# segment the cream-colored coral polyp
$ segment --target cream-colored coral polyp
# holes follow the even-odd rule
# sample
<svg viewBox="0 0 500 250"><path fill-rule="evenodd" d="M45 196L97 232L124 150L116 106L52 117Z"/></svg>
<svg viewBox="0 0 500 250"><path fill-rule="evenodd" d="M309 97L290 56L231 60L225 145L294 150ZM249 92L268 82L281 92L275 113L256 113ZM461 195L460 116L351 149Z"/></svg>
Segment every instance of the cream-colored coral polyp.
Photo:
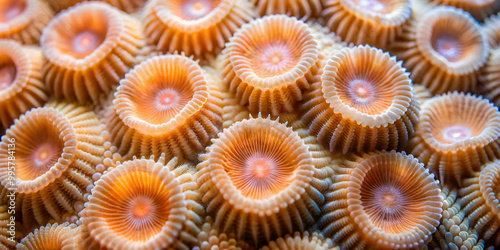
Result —
<svg viewBox="0 0 500 250"><path fill-rule="evenodd" d="M163 164L144 159L125 162L107 173L95 183L95 187L83 213L83 224L88 228L91 237L102 245L110 248L117 247L140 249L163 248L170 246L180 233L187 213L186 199L179 182L174 174L167 169ZM134 218L126 213L133 213L124 208L137 197L143 197L151 201L151 206L163 206L154 208L143 220L150 219L150 223L141 222L139 218ZM133 226L134 223L145 224L141 226Z"/></svg>
<svg viewBox="0 0 500 250"><path fill-rule="evenodd" d="M450 74L459 75L464 75L473 73L479 69L487 60L489 48L487 39L482 30L470 15L462 10L451 7L441 6L443 7L437 7L427 13L417 25L416 34L416 44L421 54L433 65ZM434 39L439 39L441 35L447 35L455 37L458 46L459 58L451 60L440 54L433 45Z"/></svg>
<svg viewBox="0 0 500 250"><path fill-rule="evenodd" d="M194 61L184 56L178 55L170 55L166 56L156 57L142 63L132 71L121 81L119 86L115 95L114 103L116 112L125 125L145 135L161 135L169 133L186 122L191 117L199 113L209 100L209 80L204 70ZM172 87L175 91L176 88L189 88L193 94L189 98L190 100L179 110L177 114L168 116L169 120L160 119L159 122L151 122L150 119L143 119L145 114L139 112L139 106L148 105L148 99L154 98L148 95L156 86L159 89ZM148 108L154 110L154 106Z"/></svg>
<svg viewBox="0 0 500 250"><path fill-rule="evenodd" d="M148 2L144 8L142 16L145 29L145 33L149 44L153 45L159 50L163 52L173 53L177 51L182 52L189 56L194 55L195 57L204 59L212 57L221 50L232 35L237 29L254 18L256 14L254 9L250 2L243 0L211 0L189 1L168 1L154 0ZM195 12L193 16L188 15L190 10ZM200 11L204 13L196 13Z"/></svg>
<svg viewBox="0 0 500 250"><path fill-rule="evenodd" d="M5 129L11 126L15 119L30 109L41 106L46 102L49 97L47 92L47 88L42 78L43 55L39 48L23 46L17 42L9 40L2 40L0 43L0 54L2 67L11 67L6 69L12 72L3 72L9 74L13 73L10 85L0 91L0 109L5 111L0 113L0 119L1 127Z"/></svg>
<svg viewBox="0 0 500 250"><path fill-rule="evenodd" d="M31 193L36 192L44 188L50 184L56 179L60 177L69 167L72 162L77 150L77 135L69 120L62 113L50 108L38 108L28 112L18 120L7 134L12 138L17 138L17 143L27 147L35 147L41 145L36 145L36 138L39 133L47 133L47 131L40 131L36 128L40 127L43 128L43 125L48 124L53 125L49 129L57 128L58 133L48 133L51 135L58 135L57 144L64 144L60 157L54 165L48 167L47 171L34 176L31 169L36 167L30 159L22 159L20 155L17 156L23 161L17 165L18 172L15 185L19 193ZM3 166L1 172L1 184L10 186L8 181L7 166ZM23 152L24 157L30 157L27 152ZM7 152L1 150L0 154L7 154Z"/></svg>
<svg viewBox="0 0 500 250"><path fill-rule="evenodd" d="M325 24L333 32L342 38L345 42L351 42L357 45L368 44L384 49L391 43L395 41L397 37L402 31L404 26L409 18L412 11L409 0L394 0L372 1L336 0L324 0L322 14L325 18ZM370 5L365 6L361 3L374 3L382 9L370 9Z"/></svg>
<svg viewBox="0 0 500 250"><path fill-rule="evenodd" d="M403 116L409 107L413 96L410 79L401 64L388 54L378 49L367 46L359 46L359 47L343 49L341 52L334 54L327 62L322 77L322 90L326 101L334 113L341 114L344 119L349 119L362 126L376 127L385 126L392 123ZM349 94L352 83L359 80L364 82L373 88L371 95L372 99L365 102L357 102L355 94Z"/></svg>
<svg viewBox="0 0 500 250"><path fill-rule="evenodd" d="M50 62L60 67L69 68L82 71L94 67L112 52L115 47L119 45L122 35L131 32L126 30L125 24L119 11L103 3L95 2L90 3L80 3L69 9L63 12L51 21L47 26L42 35L40 43L44 50L44 54ZM97 29L100 32L104 32L104 34L99 34L105 37L100 45L88 55L80 59L72 57L72 49L68 48L69 44L63 41L74 36L77 31ZM70 25L73 29L67 30Z"/></svg>
<svg viewBox="0 0 500 250"><path fill-rule="evenodd" d="M290 18L283 15L272 15L252 22L242 27L233 37L227 47L230 62L233 66L236 76L251 86L263 88L275 88L292 84L304 76L311 67L315 64L318 59L318 52L317 43L313 38L311 33L306 24L300 22L293 18ZM280 72L276 75L270 74L260 74L254 71L254 56L258 56L257 52L261 49L273 45L280 46L281 42L292 53L298 53L293 57L296 64L290 69L284 72Z"/></svg>
<svg viewBox="0 0 500 250"><path fill-rule="evenodd" d="M451 152L466 152L472 147L478 149L482 149L492 142L497 141L500 135L500 113L497 108L488 101L480 97L469 94L455 92L433 98L423 105L418 132L425 142L435 150L442 153ZM445 128L454 125L459 125L467 127L471 132L471 136L463 140L452 142L444 142L442 133Z"/></svg>
<svg viewBox="0 0 500 250"><path fill-rule="evenodd" d="M315 79L318 73L320 54L320 49L311 29L304 23L296 19L283 15L271 15L251 22L243 26L232 38L221 55L223 67L222 72L224 85L236 96L241 105L248 105L250 111L256 114L260 112L277 116L281 111L292 112L296 103L301 100L303 93Z"/></svg>
<svg viewBox="0 0 500 250"><path fill-rule="evenodd" d="M49 21L53 18L54 14L52 10L46 2L41 0L7 0L0 3L0 8L4 10L17 4L22 9L16 16L0 21L0 38L5 39L11 39L27 45L33 45L38 43L43 30Z"/></svg>
<svg viewBox="0 0 500 250"><path fill-rule="evenodd" d="M363 233L370 241L385 247L416 247L426 242L439 224L441 218L442 204L438 184L418 160L398 153L383 153L366 158L356 166L350 175L347 191L347 209L359 228L363 228ZM385 217L382 213L386 211L367 210L368 203L376 203L385 205L383 200L376 200L377 196L362 197L364 189L369 189L369 192L377 192L377 187L388 186L398 191L390 193L399 204L389 206L404 210L397 213L386 212ZM368 184L368 176L376 174Z"/></svg>
<svg viewBox="0 0 500 250"><path fill-rule="evenodd" d="M283 203L294 203L299 196L297 195L302 193L312 179L313 172L312 157L298 135L284 125L267 119L260 118L256 118L235 123L221 134L219 134L219 139L215 141L209 154L209 168L211 177L217 185L216 186L220 193L223 194L226 200L233 204L236 210L242 210L262 215L270 215L276 213L275 208L282 206ZM277 183L276 188L281 187L273 196L267 196L263 199L257 198L253 198L252 195L245 196L240 188L244 188L246 185L236 186L231 172L231 167L242 168L245 166L228 166L227 158L226 154L235 154L234 150L238 150L238 143L245 142L246 146L251 148L246 149L246 153L236 157L245 157L250 156L255 153L269 153L267 152L252 152L260 148L252 145L253 143L243 136L257 132L259 137L265 136L267 139L263 138L254 142L257 143L260 141L262 150L272 150L271 157L282 157L282 153L288 155L287 162L295 165L290 177L293 180L287 185L280 186L284 183ZM266 133L267 127L271 127L274 129ZM279 148L273 149L275 146L279 146Z"/></svg>

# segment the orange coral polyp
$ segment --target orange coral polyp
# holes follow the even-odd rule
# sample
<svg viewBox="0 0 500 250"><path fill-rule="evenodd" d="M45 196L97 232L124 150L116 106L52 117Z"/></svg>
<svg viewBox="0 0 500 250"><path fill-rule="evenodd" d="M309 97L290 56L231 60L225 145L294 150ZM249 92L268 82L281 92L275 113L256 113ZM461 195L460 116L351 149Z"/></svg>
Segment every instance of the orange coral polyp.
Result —
<svg viewBox="0 0 500 250"><path fill-rule="evenodd" d="M413 126L417 123L420 103L413 93L410 79L401 64L388 54L379 49L368 46L358 46L353 48L345 48L331 55L323 69L321 80L314 83L304 96L304 100L299 107L303 113L302 120L308 126L311 134L317 136L319 142L328 147L333 152L339 150L344 154L350 151L363 152L387 149L404 149L413 131Z"/></svg>
<svg viewBox="0 0 500 250"><path fill-rule="evenodd" d="M0 113L0 128L5 129L12 125L15 119L30 109L36 107L42 106L48 98L47 90L41 75L42 71L43 57L42 52L38 48L23 46L14 41L2 40L0 42L0 109L5 111Z"/></svg>
<svg viewBox="0 0 500 250"><path fill-rule="evenodd" d="M7 22L22 14L25 10L27 5L27 1L25 0L12 0L8 1L3 1L0 5L0 22Z"/></svg>
<svg viewBox="0 0 500 250"><path fill-rule="evenodd" d="M152 58L142 63L127 74L118 87L113 102L105 111L104 122L111 134L112 141L118 148L119 153L127 159L137 156L158 155L163 152L170 157L176 156L186 159L195 160L198 152L203 150L211 138L215 137L222 127L222 106L219 92L210 76L193 60L182 55L166 55Z"/></svg>
<svg viewBox="0 0 500 250"><path fill-rule="evenodd" d="M50 21L41 38L41 44L47 63L43 70L45 80L50 90L56 98L72 100L84 104L91 102L98 104L101 98L114 90L119 81L131 68L135 66L146 52L144 48L145 42L139 21L132 17L107 4L98 2L84 2L62 12Z"/></svg>
<svg viewBox="0 0 500 250"><path fill-rule="evenodd" d="M112 248L155 249L185 249L193 246L192 239L198 235L200 231L198 227L201 223L204 210L199 203L195 184L193 177L189 172L189 166L180 164L176 158L166 162L163 154L158 162L143 158L121 163L115 168L108 170L95 184L91 196L82 213L82 227L89 231L87 236L92 243L101 247ZM91 247L84 243L85 247Z"/></svg>
<svg viewBox="0 0 500 250"><path fill-rule="evenodd" d="M500 111L487 100L468 94L454 92L432 98L425 102L421 109L420 122L417 126L415 136L410 142L408 151L420 159L430 170L435 172L443 183L454 179L460 184L463 177L479 170L480 165L500 157L500 152L498 148L500 144Z"/></svg>
<svg viewBox="0 0 500 250"><path fill-rule="evenodd" d="M38 43L42 30L49 21L53 17L53 13L48 4L40 0L6 0L0 2L0 38L5 39L12 39L24 44L30 45Z"/></svg>
<svg viewBox="0 0 500 250"><path fill-rule="evenodd" d="M37 129L25 130L22 137L17 139L18 147L23 150L17 154L18 161L16 174L17 180L18 192L27 193L35 192L42 189L57 179L69 166L58 162L59 157L65 159L60 162L72 162L76 152L77 138L74 129L69 120L61 113L53 109L35 109L26 114L32 121L36 121ZM34 123L29 124L28 120L23 119L17 127L34 125ZM41 154L45 154L43 161L39 161Z"/></svg>
<svg viewBox="0 0 500 250"><path fill-rule="evenodd" d="M105 141L101 125L95 114L88 107L65 103L49 102L45 107L33 109L23 115L7 130L0 143L0 155L4 157L11 154L9 145L15 140L16 155L13 161L0 161L0 183L5 187L16 186L16 212L22 216L23 225L28 228L52 221L60 222L72 220L76 220L76 215L83 207L84 196L89 191L88 186L92 184L94 175L97 171L95 166L102 163L105 150ZM15 162L16 170L15 180L9 182L9 165Z"/></svg>
<svg viewBox="0 0 500 250"><path fill-rule="evenodd" d="M242 0L183 0L165 1L155 0L150 2L144 7L143 21L148 42L153 45L159 50L166 53L182 52L189 56L193 55L202 59L212 58L224 48L225 44L237 29L254 18L254 10L249 2Z"/></svg>
<svg viewBox="0 0 500 250"><path fill-rule="evenodd" d="M489 51L488 39L480 27L470 14L456 8L447 6L440 6L427 11L423 17L412 19L408 24L398 40L391 45L390 51L400 59L411 74L413 81L421 84L428 88L433 94L440 94L455 90L462 91L475 91L478 81L479 69L486 63Z"/></svg>
<svg viewBox="0 0 500 250"><path fill-rule="evenodd" d="M353 155L337 160L334 168L338 174L327 196L327 201L322 210L324 215L317 224L325 237L334 238L341 248L351 249L369 246L386 249L417 248L422 246L431 240L431 235L439 225L442 211L442 202L441 191L432 174L414 157L392 151L393 152L374 152L361 157Z"/></svg>
<svg viewBox="0 0 500 250"><path fill-rule="evenodd" d="M302 92L309 87L317 71L319 60L319 52L318 45L307 25L295 19L282 15L272 15L253 21L243 27L235 34L222 53L223 68L223 82L236 97L242 105L249 105L250 112L277 115L282 111L293 112L294 104L302 99Z"/></svg>
<svg viewBox="0 0 500 250"><path fill-rule="evenodd" d="M265 239L269 240L280 235L285 232L292 233L296 230L302 231L312 224L318 215L320 204L324 201L320 190L326 190L330 182L329 178L333 173L323 152L317 152L318 145L310 144L314 139L301 139L307 136L307 132L303 131L296 132L275 120L260 117L234 122L229 128L225 129L207 150L207 154L201 156L201 162L198 166L198 185L208 211L214 218L213 227L223 233L235 233L237 239L252 240L257 246Z"/></svg>
<svg viewBox="0 0 500 250"><path fill-rule="evenodd" d="M345 41L354 43L357 45L367 44L384 49L392 42L396 40L397 35L402 33L403 27L409 18L411 13L410 2L406 0L326 0L323 2L324 8L322 14L325 17L326 25L333 32L339 36ZM354 26L360 32L351 32Z"/></svg>

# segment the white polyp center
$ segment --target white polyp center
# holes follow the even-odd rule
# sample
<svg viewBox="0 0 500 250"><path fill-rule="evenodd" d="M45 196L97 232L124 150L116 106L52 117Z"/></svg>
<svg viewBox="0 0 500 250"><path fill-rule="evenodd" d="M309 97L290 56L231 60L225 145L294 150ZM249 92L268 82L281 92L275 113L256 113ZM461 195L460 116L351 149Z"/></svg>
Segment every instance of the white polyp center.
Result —
<svg viewBox="0 0 500 250"><path fill-rule="evenodd" d="M151 213L153 209L152 203L150 198L140 196L140 197L135 198L132 202L133 204L131 208L131 212L132 216L136 219L143 219L149 216Z"/></svg>
<svg viewBox="0 0 500 250"><path fill-rule="evenodd" d="M460 43L454 38L452 36L444 35L443 35L436 40L435 50L441 55L445 57L447 59L451 61L453 61L459 58L460 57L461 49Z"/></svg>
<svg viewBox="0 0 500 250"><path fill-rule="evenodd" d="M0 18L0 22L8 22L22 14L25 11L26 7L26 0L3 0L5 1L0 1L0 10L1 14Z"/></svg>
<svg viewBox="0 0 500 250"><path fill-rule="evenodd" d="M266 77L267 76L272 76L282 74L289 70L295 65L292 53L286 45L282 44L272 44L263 49L260 54L260 60L256 61L257 64L255 68L259 68L258 72L256 72L258 75Z"/></svg>
<svg viewBox="0 0 500 250"><path fill-rule="evenodd" d="M38 166L45 166L48 162L49 159L51 159L56 150L52 145L48 143L44 143L37 148L34 154L34 156L35 164Z"/></svg>
<svg viewBox="0 0 500 250"><path fill-rule="evenodd" d="M374 12L382 12L386 10L386 5L383 3L379 1L375 0L358 0L358 2L359 6L365 9L367 9Z"/></svg>
<svg viewBox="0 0 500 250"><path fill-rule="evenodd" d="M375 199L373 202L379 206L381 210L384 214L394 214L399 212L404 202L402 195L398 189L390 186L383 186L378 188L375 193Z"/></svg>
<svg viewBox="0 0 500 250"><path fill-rule="evenodd" d="M200 18L206 15L213 9L211 5L210 1L196 0L192 0L194 1L189 1L185 6L185 10L191 18Z"/></svg>
<svg viewBox="0 0 500 250"><path fill-rule="evenodd" d="M253 156L255 157L251 157L248 161L248 169L251 175L255 178L260 179L264 179L268 177L273 169L274 169L274 164L268 159L263 157L257 156Z"/></svg>
<svg viewBox="0 0 500 250"><path fill-rule="evenodd" d="M354 101L360 103L365 103L370 101L374 96L374 87L369 82L362 80L355 80L350 83L349 90L349 92Z"/></svg>
<svg viewBox="0 0 500 250"><path fill-rule="evenodd" d="M472 137L472 132L467 127L461 126L452 126L445 128L443 131L443 137L448 141L453 142L457 142L462 141L466 139L468 139Z"/></svg>
<svg viewBox="0 0 500 250"><path fill-rule="evenodd" d="M177 104L179 103L180 99L180 98L179 94L175 91L171 89L167 89L160 91L157 96L157 102L161 108L166 109L168 109L172 107L172 105Z"/></svg>
<svg viewBox="0 0 500 250"><path fill-rule="evenodd" d="M8 88L14 83L16 75L16 69L14 65L5 65L0 67L0 91L1 91Z"/></svg>
<svg viewBox="0 0 500 250"><path fill-rule="evenodd" d="M96 35L96 34L90 31L84 31L80 33L74 38L73 47L75 52L80 53L85 53L90 51L94 49L99 46L99 40Z"/></svg>

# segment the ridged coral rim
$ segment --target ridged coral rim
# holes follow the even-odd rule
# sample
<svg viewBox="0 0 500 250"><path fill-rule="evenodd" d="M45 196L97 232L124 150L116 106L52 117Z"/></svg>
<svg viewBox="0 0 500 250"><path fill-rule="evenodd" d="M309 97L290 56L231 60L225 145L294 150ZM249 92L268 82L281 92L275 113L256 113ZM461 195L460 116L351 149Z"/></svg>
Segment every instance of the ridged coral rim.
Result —
<svg viewBox="0 0 500 250"><path fill-rule="evenodd" d="M120 43L122 35L127 32L125 29L124 20L120 11L104 3L98 2L82 2L60 13L50 21L43 31L40 39L40 43L46 58L53 64L66 68L70 68L74 70L85 70L93 67L107 57L114 48ZM69 35L75 29L75 25L83 29L87 28L87 24L81 23L80 18L91 16L105 19L107 23L106 34L104 39L91 53L80 59L73 57L62 49L68 44L62 44Z"/></svg>
<svg viewBox="0 0 500 250"><path fill-rule="evenodd" d="M35 15L33 14L39 11L39 5L38 0L13 0L9 1L3 1L3 4L7 4L13 2L24 2L25 6L21 13L9 20L5 22L0 22L0 33L6 33L21 29L30 24L34 20L32 20Z"/></svg>
<svg viewBox="0 0 500 250"><path fill-rule="evenodd" d="M219 134L219 138L214 140L208 154L209 164L209 171L215 186L228 202L238 210L242 210L247 213L259 214L261 216L278 213L280 208L284 208L294 203L306 190L312 180L314 172L314 167L311 154L297 133L276 121L259 117L237 122ZM286 150L290 151L291 158L285 159L298 163L289 177L293 179L290 183L276 194L262 199L243 196L242 191L237 188L226 167L227 158L235 154L242 154L246 157L250 156L248 151L244 153L237 147L231 146L240 144L247 139L245 138L250 132L258 136L263 134L267 138L273 138L283 143L283 145L288 145ZM274 155L279 155L281 148L274 148L269 145L263 146ZM254 148L258 148L258 145L251 145L250 151ZM245 168L244 163L241 163L238 167Z"/></svg>
<svg viewBox="0 0 500 250"><path fill-rule="evenodd" d="M75 236L77 225L75 224L64 223L62 224L55 223L53 224L48 224L37 229L36 229L28 235L17 245L17 249L23 249L42 248L49 249L47 248L58 249L73 249L77 247L77 240Z"/></svg>
<svg viewBox="0 0 500 250"><path fill-rule="evenodd" d="M131 128L135 129L141 133L153 135L159 135L167 133L175 129L180 125L185 123L187 119L200 111L208 100L209 96L209 79L207 74L196 62L189 58L182 55L166 55L152 58L142 63L126 74L125 78L121 80L116 92L114 103L116 112L125 125ZM175 70L176 67L184 69L188 72L186 82L190 84L193 91L193 96L181 110L170 120L161 124L153 124L138 117L136 106L146 101L138 98L149 87L176 72L169 72L169 70ZM143 77L147 78L147 82L143 82Z"/></svg>
<svg viewBox="0 0 500 250"><path fill-rule="evenodd" d="M31 141L23 142L31 138L22 138L27 135L23 131L27 128L32 128L40 123L44 120L52 124L53 127L60 131L59 138L63 143L62 153L56 163L47 171L33 180L23 180L16 176L17 192L22 193L31 193L43 189L64 173L72 162L77 150L77 136L73 127L68 119L60 112L52 108L36 108L23 115L17 120L11 128L6 131L6 135L2 139L2 143L8 144L9 138L16 138L16 142L18 145L22 143L28 143ZM8 178L6 169L1 170L0 180L3 186L8 186ZM7 152L2 148L1 154L7 154ZM31 148L34 145L24 145ZM46 131L39 131L39 133L46 133ZM18 171L20 170L18 165ZM27 166L31 167L35 166Z"/></svg>
<svg viewBox="0 0 500 250"><path fill-rule="evenodd" d="M389 247L396 247L411 248L423 243L435 230L441 218L442 206L442 197L439 195L441 191L433 175L414 157L392 151L372 155L357 163L350 175L347 187L347 209L354 220L365 236L371 239L371 241ZM376 210L363 203L363 199L369 199L373 202L382 203L386 202L391 205L380 205L384 206L395 207L390 209L403 209L405 212L394 213L384 210ZM363 197L363 190L373 192L384 191L392 197L385 201L385 196L377 197L378 196ZM396 220L389 222L391 227L384 229L376 225L386 220ZM414 215L418 217L404 219L398 224L397 219L401 216L406 217ZM374 211L383 212L387 215L373 215ZM373 176L368 179L368 175L376 175L377 173L385 176ZM399 189L400 194L392 189ZM392 203L401 203L396 205Z"/></svg>
<svg viewBox="0 0 500 250"><path fill-rule="evenodd" d="M459 75L467 74L475 71L481 67L488 59L489 47L488 41L482 29L471 15L463 10L448 6L439 6L429 11L418 24L416 30L416 41L417 47L422 55L434 65L448 72ZM449 60L437 51L439 46L444 47L441 49L447 53L459 53L460 58ZM443 32L443 35L435 34L435 32ZM454 47L454 51L447 47ZM441 46L439 41L443 41Z"/></svg>
<svg viewBox="0 0 500 250"><path fill-rule="evenodd" d="M485 166L481 172L479 179L479 183L481 192L483 197L486 202L486 204L490 207L492 212L500 219L500 191L498 187L500 186L500 160L496 160L495 162L490 163Z"/></svg>
<svg viewBox="0 0 500 250"><path fill-rule="evenodd" d="M102 176L96 183L85 209L81 212L83 224L88 229L92 238L103 246L110 248L115 247L141 249L156 249L168 247L177 238L185 222L187 210L184 193L174 173L162 164L151 160L138 159L124 162ZM132 220L117 219L116 216L125 216L121 210L116 210L120 207L130 205L131 199L146 196L153 200L151 205L156 206L154 199L163 199L164 195L168 195L168 207L161 207L168 215L168 220L145 225L140 230L120 227L117 223L133 223ZM139 240L134 239L134 235L142 233L145 229L155 231L146 239ZM149 216L160 216L158 210L148 210ZM138 206L138 213L143 215L144 211ZM145 218L134 218L139 221Z"/></svg>
<svg viewBox="0 0 500 250"><path fill-rule="evenodd" d="M226 47L230 62L237 77L252 86L266 88L275 88L293 83L304 76L318 60L318 55L319 51L318 46L310 30L306 24L294 18L283 15L271 15L250 22L242 26L234 35L230 40ZM250 50L256 53L255 50L263 45L258 43L270 43L274 41L279 41L280 43L293 46L290 53L298 53L297 63L291 69L284 73L272 76L260 76L252 69L254 55Z"/></svg>
<svg viewBox="0 0 500 250"><path fill-rule="evenodd" d="M401 25L410 17L411 13L411 6L410 1L406 0L383 0L385 1L367 0L363 1L357 0L340 0L340 3L344 6L350 11L358 18L369 21L376 24L378 26L380 25L392 27Z"/></svg>
<svg viewBox="0 0 500 250"><path fill-rule="evenodd" d="M7 100L18 94L25 88L29 81L32 74L38 72L33 72L32 65L28 54L18 42L6 40L0 40L0 57L7 57L5 58L13 63L16 71L14 80L9 87L0 91L0 102Z"/></svg>
<svg viewBox="0 0 500 250"><path fill-rule="evenodd" d="M496 14L491 16L484 21L484 27L483 25L484 31L486 36L489 41L490 47L493 49L497 48L500 44L500 15Z"/></svg>
<svg viewBox="0 0 500 250"><path fill-rule="evenodd" d="M173 6L176 2L182 2L178 4L185 3L182 1L169 1L153 0L145 8L150 10L144 12L146 16L151 12L166 26L172 29L185 33L195 33L215 26L222 22L222 21L232 10L237 1L233 0L220 0L219 2L211 0L201 0L195 3L200 4L206 3L207 4L217 4L217 6L201 17L190 20L186 20L174 13ZM188 11L180 9L179 11Z"/></svg>
<svg viewBox="0 0 500 250"><path fill-rule="evenodd" d="M456 92L451 92L446 94L432 98L424 103L421 108L420 119L417 129L424 141L431 147L440 152L450 152L465 151L471 148L483 147L496 140L500 137L500 113L497 108L487 100L469 93L467 94ZM452 107L460 106L470 107L468 109L461 112L469 112L461 115L462 119L459 124L449 124L462 126L466 122L472 122L471 126L477 126L482 130L479 134L473 133L468 138L449 143L442 142L437 139L434 132L438 131L436 127L440 126L438 118L443 116L442 110L448 110ZM447 119L443 122L449 122Z"/></svg>
<svg viewBox="0 0 500 250"><path fill-rule="evenodd" d="M353 48L346 48L337 53L333 54L327 62L322 75L322 86L323 96L335 113L339 113L345 118L354 121L358 124L364 126L375 127L386 126L393 123L404 115L412 100L413 96L411 82L405 70L395 58L379 49L368 46L358 46ZM364 103L359 104L354 101L348 102L347 98L356 99L355 95L346 90L352 84L359 80L369 83L374 90L366 90L372 92L371 97L373 101L368 100ZM368 107L379 106L385 106L385 111L378 108L372 113L368 108L366 112L360 110L362 106ZM380 101L381 98L391 98L391 100ZM366 64L360 65L362 59ZM358 109L355 105L360 106Z"/></svg>

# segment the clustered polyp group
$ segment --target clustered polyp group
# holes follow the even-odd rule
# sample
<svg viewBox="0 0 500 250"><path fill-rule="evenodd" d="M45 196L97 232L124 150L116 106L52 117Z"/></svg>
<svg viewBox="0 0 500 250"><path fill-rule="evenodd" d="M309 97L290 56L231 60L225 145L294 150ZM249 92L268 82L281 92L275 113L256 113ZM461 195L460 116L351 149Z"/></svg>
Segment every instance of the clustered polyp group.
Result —
<svg viewBox="0 0 500 250"><path fill-rule="evenodd" d="M0 176L0 249L441 249L492 249L500 246L500 46L500 2L495 0L227 0L0 0Z"/></svg>

